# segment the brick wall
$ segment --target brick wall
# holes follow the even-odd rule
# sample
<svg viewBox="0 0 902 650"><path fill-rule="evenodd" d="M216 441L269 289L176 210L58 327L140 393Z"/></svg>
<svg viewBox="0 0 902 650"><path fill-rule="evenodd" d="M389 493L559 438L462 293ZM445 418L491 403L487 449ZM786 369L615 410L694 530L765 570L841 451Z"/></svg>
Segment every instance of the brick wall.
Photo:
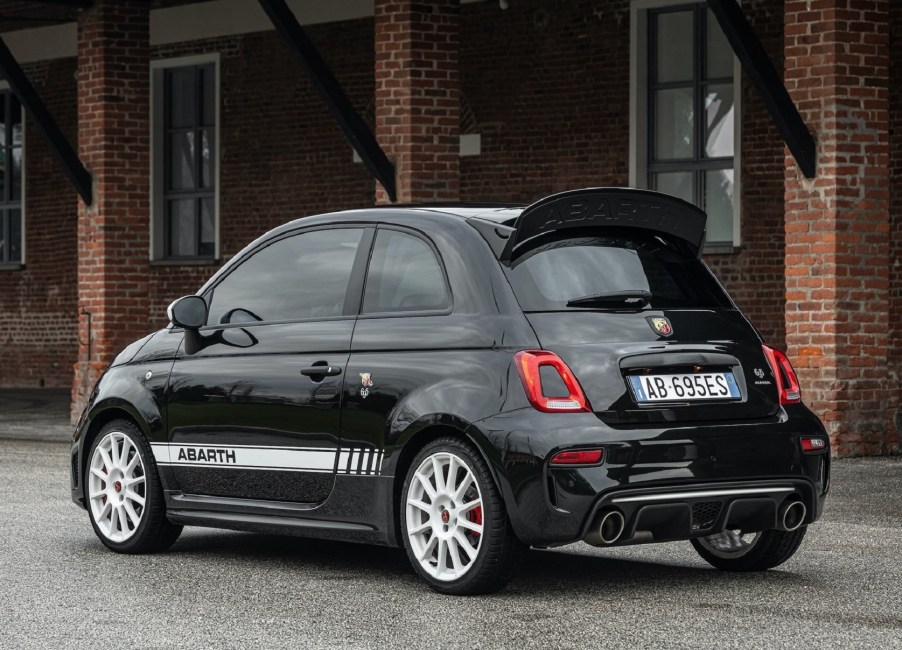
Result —
<svg viewBox="0 0 902 650"><path fill-rule="evenodd" d="M902 3L894 2L890 4L890 76L889 93L890 181L889 210L890 221L889 314L889 350L888 367L890 384L894 386L902 386ZM897 394L895 405L894 426L896 436L902 436L902 411Z"/></svg>
<svg viewBox="0 0 902 650"><path fill-rule="evenodd" d="M785 169L786 235L787 342L807 392L807 402L822 417L831 436L834 452L842 455L883 453L897 449L899 437L890 424L899 398L898 386L888 379L889 315L889 5L888 0L855 3L785 0L786 85L810 127L818 136L818 176L813 180L804 179L792 159L787 156Z"/></svg>
<svg viewBox="0 0 902 650"><path fill-rule="evenodd" d="M25 193L26 265L22 270L0 270L0 386L28 386L69 387L77 349L76 315L76 218L77 194L65 178L46 144L34 127L34 122L25 116ZM75 59L67 59L26 65L25 72L64 132L74 143L75 131Z"/></svg>
<svg viewBox="0 0 902 650"><path fill-rule="evenodd" d="M460 131L459 18L459 0L438 0L427 4L408 0L376 0L375 5L375 134L386 155L394 161L398 203L456 201L460 198L460 178L459 135ZM377 185L376 198L381 203L389 202L388 195Z"/></svg>

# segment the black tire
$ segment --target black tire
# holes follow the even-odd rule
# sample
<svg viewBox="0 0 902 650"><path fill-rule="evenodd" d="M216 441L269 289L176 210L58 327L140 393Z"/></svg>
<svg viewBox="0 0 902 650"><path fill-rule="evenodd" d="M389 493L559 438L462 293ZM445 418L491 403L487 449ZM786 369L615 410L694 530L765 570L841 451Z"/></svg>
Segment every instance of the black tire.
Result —
<svg viewBox="0 0 902 650"><path fill-rule="evenodd" d="M414 570L435 590L443 594L468 595L491 593L500 590L512 579L526 550L526 546L517 539L512 529L499 491L485 462L478 451L466 441L451 436L440 438L432 442L419 452L411 464L403 485L400 502L400 518L403 544ZM478 543L478 551L461 576L454 579L438 579L426 571L416 556L408 530L407 500L415 475L425 460L437 454L451 454L464 464L471 474L481 497L481 511L479 515L482 527L481 539ZM447 559L452 559L450 553L457 549L459 561L467 561L467 554L456 543L448 552ZM461 528L461 533L475 539L474 534ZM439 520L428 518L438 524Z"/></svg>
<svg viewBox="0 0 902 650"><path fill-rule="evenodd" d="M150 445L136 425L128 420L120 419L107 423L97 435L86 458L84 482L85 501L92 527L100 540L108 548L118 553L137 554L158 552L168 549L178 538L183 528L166 520L164 497L158 471ZM129 459L133 459L135 454L141 455L139 469L143 466L143 484L138 484L135 490L144 500L143 506L131 501L133 511L138 513L140 519L137 527L125 522L128 538L120 540L114 539L100 527L96 518L97 513L90 497L90 487L92 483L92 464L97 449L105 440L118 440L120 436L128 439L132 448L126 452ZM122 535L123 525L121 521L115 530L111 527L111 535ZM109 499L116 498L126 499L129 490L125 488L126 494L120 497L108 489ZM98 497L101 503L106 506L107 497ZM99 478L101 486L110 482ZM125 445L123 441L117 448L120 452ZM115 492L120 493L120 487L115 486Z"/></svg>
<svg viewBox="0 0 902 650"><path fill-rule="evenodd" d="M776 530L770 530L762 532L752 547L743 554L736 557L726 557L713 553L697 539L692 539L691 543L700 556L713 566L721 570L737 572L747 572L764 571L775 567L789 560L798 549L807 531L807 526L802 526L796 530L791 532Z"/></svg>

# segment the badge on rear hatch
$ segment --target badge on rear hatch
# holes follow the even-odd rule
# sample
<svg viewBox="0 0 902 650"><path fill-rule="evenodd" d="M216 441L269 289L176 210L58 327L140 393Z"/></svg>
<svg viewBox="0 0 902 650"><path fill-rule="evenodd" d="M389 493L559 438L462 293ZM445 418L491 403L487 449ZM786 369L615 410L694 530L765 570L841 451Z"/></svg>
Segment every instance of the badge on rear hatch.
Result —
<svg viewBox="0 0 902 650"><path fill-rule="evenodd" d="M646 317L647 322L654 331L661 336L667 337L672 335L673 331L670 321L665 317Z"/></svg>

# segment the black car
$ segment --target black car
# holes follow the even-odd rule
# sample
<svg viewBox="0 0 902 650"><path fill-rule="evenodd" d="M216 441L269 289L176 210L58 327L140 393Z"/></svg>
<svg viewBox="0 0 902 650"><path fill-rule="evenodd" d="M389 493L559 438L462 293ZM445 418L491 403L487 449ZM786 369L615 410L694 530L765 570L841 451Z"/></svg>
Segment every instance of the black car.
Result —
<svg viewBox="0 0 902 650"><path fill-rule="evenodd" d="M751 571L772 568L793 556L810 524L820 517L829 484L829 440L819 419L802 403L796 375L784 354L766 345L701 260L706 216L694 206L669 196L641 190L601 188L555 194L528 207L388 207L356 210L299 219L268 232L233 258L196 293L169 306L170 325L130 345L115 359L94 389L72 444L72 499L87 510L98 538L111 550L131 554L169 548L185 524L293 534L404 547L414 568L433 588L446 593L479 593L498 589L510 578L524 549L587 542L600 547L688 539L704 559L723 570Z"/></svg>

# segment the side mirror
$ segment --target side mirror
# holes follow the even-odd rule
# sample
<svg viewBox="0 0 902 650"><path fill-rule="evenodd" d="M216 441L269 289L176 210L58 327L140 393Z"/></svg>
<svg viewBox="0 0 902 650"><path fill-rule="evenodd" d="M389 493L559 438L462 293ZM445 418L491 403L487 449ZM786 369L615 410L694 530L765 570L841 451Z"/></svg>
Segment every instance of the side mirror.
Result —
<svg viewBox="0 0 902 650"><path fill-rule="evenodd" d="M205 301L201 297L194 295L189 295L178 299L171 303L167 309L167 314L171 322L177 326L190 331L196 331L201 327L205 325L207 317L207 306Z"/></svg>

